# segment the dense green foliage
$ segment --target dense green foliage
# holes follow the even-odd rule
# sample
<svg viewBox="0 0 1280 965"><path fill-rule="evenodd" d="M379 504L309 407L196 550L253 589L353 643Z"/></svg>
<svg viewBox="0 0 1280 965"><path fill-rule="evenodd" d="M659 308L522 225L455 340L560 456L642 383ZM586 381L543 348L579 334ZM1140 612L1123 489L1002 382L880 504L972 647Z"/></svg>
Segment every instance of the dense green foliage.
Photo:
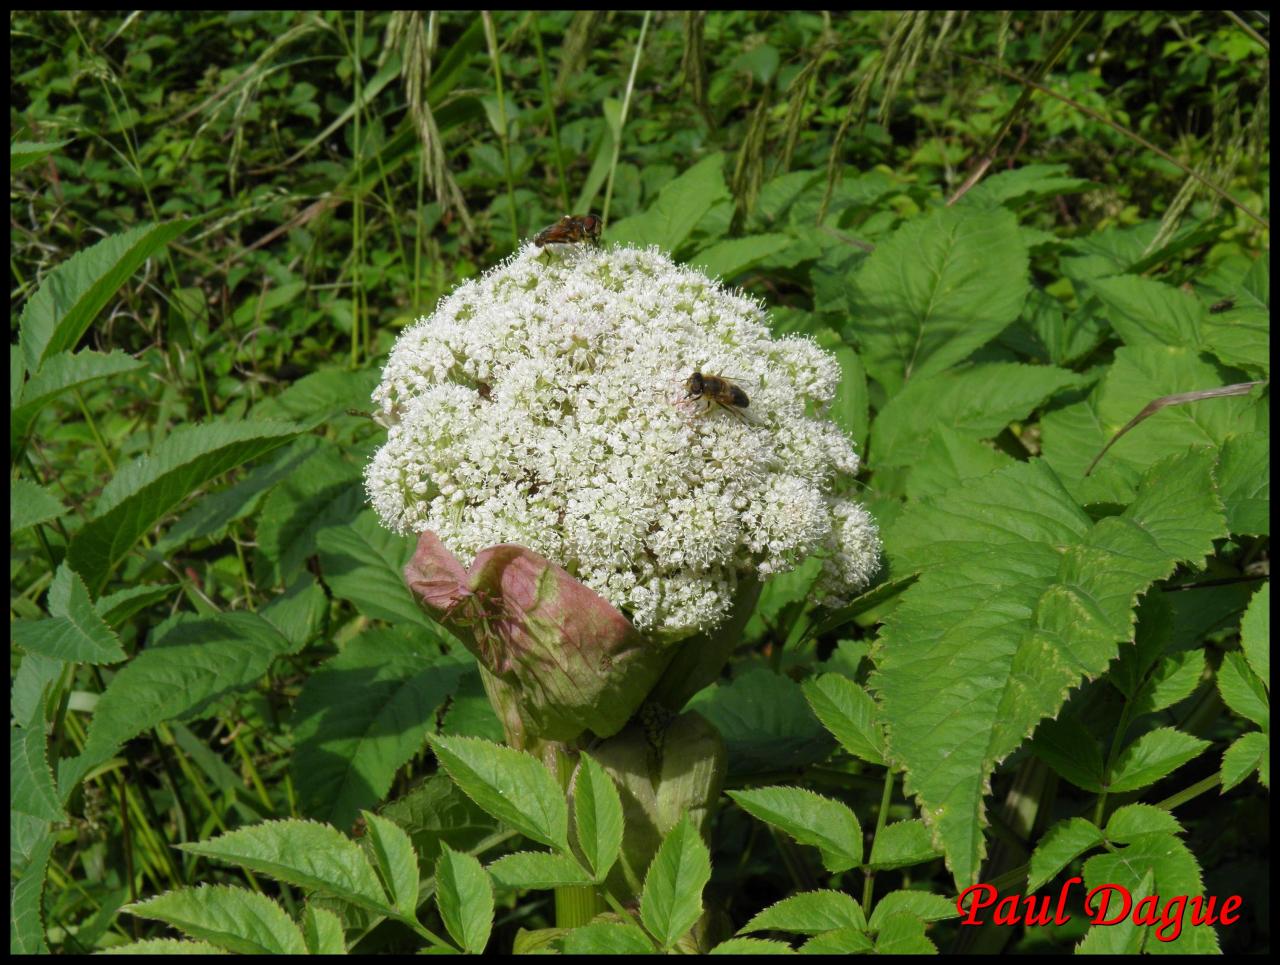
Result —
<svg viewBox="0 0 1280 965"><path fill-rule="evenodd" d="M1265 951L1269 946L1269 48L1264 21L1217 14L744 13L308 14L272 13L11 14L11 950L81 952L182 935L231 951L621 950L826 951ZM838 358L844 376L831 412L863 455L864 500L880 522L887 557L882 583L841 611L811 604L816 559L769 582L724 677L689 702L725 738L729 788L706 836L672 815L636 902L566 931L573 892L602 883L618 859L625 809L608 773L585 755L569 796L544 765L505 746L470 656L416 605L401 576L414 542L385 531L367 506L360 471L386 432L362 413L398 330L567 211L603 215L605 243L655 244L764 300L777 332L809 334ZM1149 893L1244 897L1238 923L1188 928L1169 946L1148 926L1090 927L1075 889L1068 925L964 927L954 896L973 882L1054 895L1072 874Z"/></svg>

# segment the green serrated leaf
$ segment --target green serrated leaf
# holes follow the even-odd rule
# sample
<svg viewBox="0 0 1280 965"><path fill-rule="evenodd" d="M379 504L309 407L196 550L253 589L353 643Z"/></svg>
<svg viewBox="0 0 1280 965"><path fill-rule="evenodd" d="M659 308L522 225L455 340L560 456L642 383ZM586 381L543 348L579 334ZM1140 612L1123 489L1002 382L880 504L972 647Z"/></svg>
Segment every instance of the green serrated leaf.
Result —
<svg viewBox="0 0 1280 965"><path fill-rule="evenodd" d="M1089 291L1102 302L1104 315L1127 345L1153 344L1161 347L1172 346L1198 347L1202 344L1201 325L1206 310L1198 299L1154 279L1132 275L1117 275L1112 277L1092 279L1088 284Z"/></svg>
<svg viewBox="0 0 1280 965"><path fill-rule="evenodd" d="M769 787L726 793L745 811L794 837L799 843L819 847L824 866L834 874L861 864L863 852L862 832L856 815L845 805L803 788L793 787Z"/></svg>
<svg viewBox="0 0 1280 965"><path fill-rule="evenodd" d="M1079 310L1068 314L1063 303L1040 288L1033 286L1023 310L1022 320L1028 335L1044 349L1040 352L1033 348L1029 353L1033 358L1044 354L1053 365L1064 366L1072 364L1085 357L1095 348L1104 336L1104 324L1091 313Z"/></svg>
<svg viewBox="0 0 1280 965"><path fill-rule="evenodd" d="M804 692L811 708L824 725L850 754L873 764L884 765L884 735L877 719L877 709L870 695L854 681L837 674L824 674L804 682Z"/></svg>
<svg viewBox="0 0 1280 965"><path fill-rule="evenodd" d="M645 928L660 944L663 950L668 949L696 923L703 910L702 893L711 876L710 856L706 846L693 824L685 817L665 837L647 872L640 898L640 911Z"/></svg>
<svg viewBox="0 0 1280 965"><path fill-rule="evenodd" d="M941 853L932 843L931 836L925 824L919 820L905 820L886 825L875 835L871 856L867 863L868 868L874 870L885 870L911 866L940 857Z"/></svg>
<svg viewBox="0 0 1280 965"><path fill-rule="evenodd" d="M48 745L43 721L38 719L29 726L21 727L11 724L10 759L10 809L44 821L63 821L66 816L57 795L47 755Z"/></svg>
<svg viewBox="0 0 1280 965"><path fill-rule="evenodd" d="M770 930L786 931L801 934L817 934L836 929L848 928L866 930L867 920L861 907L855 899L845 893L831 890L802 893L788 897L762 910L740 929L739 933Z"/></svg>
<svg viewBox="0 0 1280 965"><path fill-rule="evenodd" d="M795 954L794 950L785 942L747 937L730 938L712 948L707 954L712 955L786 955Z"/></svg>
<svg viewBox="0 0 1280 965"><path fill-rule="evenodd" d="M649 955L658 953L651 941L640 928L630 923L614 922L596 922L569 931L565 936L563 950L566 955L622 955L626 954Z"/></svg>
<svg viewBox="0 0 1280 965"><path fill-rule="evenodd" d="M775 233L723 240L702 250L689 261L689 265L712 277L730 281L761 262L791 246L794 240L790 235Z"/></svg>
<svg viewBox="0 0 1280 965"><path fill-rule="evenodd" d="M59 765L59 789L65 799L85 772L110 757L123 742L166 720L187 719L208 711L216 698L255 682L266 670L274 658L292 651L293 646L256 613L229 612L206 618L185 614L166 622L155 631L151 644L118 670L97 703L84 750L79 758L64 759Z"/></svg>
<svg viewBox="0 0 1280 965"><path fill-rule="evenodd" d="M45 707L45 701L51 693L50 685L63 676L67 666L63 661L30 653L21 656L21 662L12 677L10 714L12 721L24 726L32 726L38 721L42 723L50 718L51 714Z"/></svg>
<svg viewBox="0 0 1280 965"><path fill-rule="evenodd" d="M814 625L808 636L812 638L820 637L843 627L861 615L870 612L899 596L918 579L914 574L904 578L886 581L863 593L846 606L835 610Z"/></svg>
<svg viewBox="0 0 1280 965"><path fill-rule="evenodd" d="M1160 660L1136 694L1132 714L1134 718L1168 708L1188 697L1199 684L1205 669L1204 651L1194 650L1171 654Z"/></svg>
<svg viewBox="0 0 1280 965"><path fill-rule="evenodd" d="M1084 384L1087 378L1069 370L1050 366L1009 363L992 363L914 377L884 405L873 422L870 449L876 465L913 466L920 460L937 428L951 429L962 438L976 440L993 438L1014 420L1022 419L1058 392Z"/></svg>
<svg viewBox="0 0 1280 965"><path fill-rule="evenodd" d="M204 885L197 888L180 888L144 901L125 906L122 910L137 916L162 921L191 936L232 952L243 954L306 954L306 944L302 932L280 905L266 896L240 888L222 885Z"/></svg>
<svg viewBox="0 0 1280 965"><path fill-rule="evenodd" d="M567 849L568 814L563 793L544 765L532 755L477 739L436 735L428 738L432 747L444 768L463 791L484 810L532 839L562 850Z"/></svg>
<svg viewBox="0 0 1280 965"><path fill-rule="evenodd" d="M1184 830L1176 818L1167 810L1151 805L1136 803L1117 809L1108 820L1105 831L1107 839L1114 843L1129 843L1141 835L1152 833L1180 834Z"/></svg>
<svg viewBox="0 0 1280 965"><path fill-rule="evenodd" d="M1041 718L1057 714L1069 690L1085 678L1101 675L1133 632L1133 608L1139 595L1183 560L1199 563L1225 531L1224 520L1212 487L1213 451L1201 448L1165 458L1141 480L1137 498L1121 514L1092 522L1043 462L1017 464L909 508L885 536L896 573L923 572L885 621L878 645L881 660L869 684L878 695L888 734L889 756L905 765L907 792L918 797L962 887L974 881L983 853L981 803L987 778L995 764L1019 747ZM1078 760L1078 749L1062 756Z"/></svg>
<svg viewBox="0 0 1280 965"><path fill-rule="evenodd" d="M11 142L10 152L11 174L24 169L39 161L70 143L70 139L57 142L23 142L19 141Z"/></svg>
<svg viewBox="0 0 1280 965"><path fill-rule="evenodd" d="M1181 839L1169 833L1154 833L1134 837L1129 846L1095 855L1086 861L1083 870L1086 888L1092 890L1104 884L1119 885L1129 889L1135 905L1146 895L1160 895L1160 910L1175 896L1195 896L1205 894L1200 869L1196 858ZM1149 951L1157 949L1163 953L1214 954L1219 951L1217 935L1212 925L1192 925L1188 917L1178 938L1166 942L1158 941L1153 933L1162 926L1138 926L1146 935L1141 947ZM1120 939L1126 926L1122 924L1108 927L1095 925L1091 932L1115 932ZM1110 909L1113 918L1116 909Z"/></svg>
<svg viewBox="0 0 1280 965"><path fill-rule="evenodd" d="M210 943L198 941L186 941L175 939L147 939L141 941L128 943L99 950L97 954L116 955L223 955L231 953Z"/></svg>
<svg viewBox="0 0 1280 965"><path fill-rule="evenodd" d="M1107 679L1127 698L1132 699L1145 684L1149 675L1165 653L1173 649L1174 611L1169 594L1161 592L1149 592L1142 599L1136 611L1137 621L1134 633L1134 646L1121 648L1119 659L1112 666Z"/></svg>
<svg viewBox="0 0 1280 965"><path fill-rule="evenodd" d="M344 955L347 951L342 921L335 913L308 901L303 913L302 929L308 953L313 955L328 954Z"/></svg>
<svg viewBox="0 0 1280 965"><path fill-rule="evenodd" d="M560 954L563 949L563 940L569 929L564 928L545 928L530 930L520 928L515 935L512 945L512 955L547 954Z"/></svg>
<svg viewBox="0 0 1280 965"><path fill-rule="evenodd" d="M796 767L824 760L836 745L810 709L799 684L788 677L754 666L729 683L718 683L699 692L687 705L712 723L723 738L726 746L730 772L739 775L775 771L780 768Z"/></svg>
<svg viewBox="0 0 1280 965"><path fill-rule="evenodd" d="M671 252L676 252L704 215L715 203L729 195L722 173L724 154L714 153L704 158L661 188L655 202L643 213L626 218L608 226L607 237L610 242L643 245L656 244Z"/></svg>
<svg viewBox="0 0 1280 965"><path fill-rule="evenodd" d="M11 927L10 948L11 954L48 954L49 950L44 935L42 916L42 898L49 860L56 838L48 830L48 823L37 819L29 821L31 829L39 829L37 837L29 842L24 863L20 866L11 857ZM11 841L11 853L15 843Z"/></svg>
<svg viewBox="0 0 1280 965"><path fill-rule="evenodd" d="M1104 839L1102 831L1086 818L1077 817L1056 822L1041 838L1031 856L1026 892L1030 894L1042 887L1078 856L1103 843Z"/></svg>
<svg viewBox="0 0 1280 965"><path fill-rule="evenodd" d="M373 868L358 845L330 826L310 821L287 819L266 822L232 831L204 842L180 844L183 850L242 867L297 886L307 891L335 896L378 914L394 916Z"/></svg>
<svg viewBox="0 0 1280 965"><path fill-rule="evenodd" d="M65 513L66 509L58 498L47 490L28 480L18 478L10 480L10 529L11 535L29 527L58 518Z"/></svg>
<svg viewBox="0 0 1280 965"><path fill-rule="evenodd" d="M359 370L354 372L344 368L315 371L292 383L280 393L265 398L253 408L249 417L255 420L279 420L295 422L305 429L326 423L337 417L346 415L348 408L367 409L373 391L377 386L381 373L377 368Z"/></svg>
<svg viewBox="0 0 1280 965"><path fill-rule="evenodd" d="M38 372L45 358L73 348L103 307L146 260L195 223L188 220L179 220L157 225L146 224L107 238L78 252L51 272L23 308L19 324L20 341L28 372Z"/></svg>
<svg viewBox="0 0 1280 965"><path fill-rule="evenodd" d="M872 938L863 931L853 928L841 928L813 937L804 943L799 950L800 954L817 955L867 954L873 952L875 947Z"/></svg>
<svg viewBox="0 0 1280 965"><path fill-rule="evenodd" d="M865 452L869 426L869 399L865 367L858 353L835 332L830 329L822 329L815 333L819 344L840 364L841 378L829 410L832 420L843 429L853 442L856 450L860 453Z"/></svg>
<svg viewBox="0 0 1280 965"><path fill-rule="evenodd" d="M436 899L442 919L450 935L464 951L473 954L481 954L488 942L493 923L494 901L491 883L479 861L471 855L454 851L445 844L437 861L435 875Z"/></svg>
<svg viewBox="0 0 1280 965"><path fill-rule="evenodd" d="M1226 511L1229 531L1236 535L1269 535L1269 487L1270 473L1269 450L1269 432L1251 432L1229 437L1221 444L1218 477L1219 487Z"/></svg>
<svg viewBox="0 0 1280 965"><path fill-rule="evenodd" d="M940 208L904 223L893 235L880 243L855 274L850 300L851 316L850 328L869 374L893 395L907 381L943 371L995 337L1017 317L1028 290L1028 258L1015 216L1003 209Z"/></svg>
<svg viewBox="0 0 1280 965"><path fill-rule="evenodd" d="M425 616L406 585L403 569L413 554L416 540L392 533L380 524L374 511L370 509L361 513L348 523L320 530L316 535L316 544L326 582L336 595L353 603L359 611L372 618L385 620L394 624L416 624L433 629L436 625Z"/></svg>
<svg viewBox="0 0 1280 965"><path fill-rule="evenodd" d="M583 753L574 779L573 794L576 839L591 868L595 873L597 882L603 881L617 859L622 845L624 825L622 805L616 785L600 765L588 755Z"/></svg>
<svg viewBox="0 0 1280 965"><path fill-rule="evenodd" d="M11 641L29 652L60 660L93 664L109 664L124 660L126 655L116 635L95 610L83 581L64 561L58 568L47 596L51 618L31 621L17 621L11 624Z"/></svg>
<svg viewBox="0 0 1280 965"><path fill-rule="evenodd" d="M68 553L68 561L94 588L103 586L111 570L132 548L135 543L170 511L208 481L233 468L273 450L296 435L296 428L288 424L219 422L182 427L167 435L148 456L142 456L120 470L104 489L91 518L74 538Z"/></svg>
<svg viewBox="0 0 1280 965"><path fill-rule="evenodd" d="M964 196L964 202L970 204L994 205L999 204L1013 208L1030 201L1044 199L1087 190L1090 186L1089 180L1068 176L1069 166L1065 164L1029 164L1013 169L997 172L985 178Z"/></svg>
<svg viewBox="0 0 1280 965"><path fill-rule="evenodd" d="M1242 649L1249 666L1269 691L1269 649L1270 645L1269 626L1269 583L1264 583L1253 596L1242 619L1240 632Z"/></svg>
<svg viewBox="0 0 1280 965"><path fill-rule="evenodd" d="M1096 793L1102 790L1104 775L1104 760L1098 743L1078 719L1071 718L1043 721L1036 730L1033 748L1037 756L1062 777L1078 787Z"/></svg>
<svg viewBox="0 0 1280 965"><path fill-rule="evenodd" d="M1200 322L1205 347L1226 365L1241 369L1258 378L1268 378L1270 367L1270 308L1257 303L1242 286L1237 292L1239 304L1223 313L1206 315Z"/></svg>
<svg viewBox="0 0 1280 965"><path fill-rule="evenodd" d="M1152 401L1163 396L1221 386L1231 380L1221 369L1200 356L1194 349L1146 344L1118 348L1105 375L1084 401L1047 413L1041 422L1043 458L1080 502L1128 502L1140 477L1155 463L1192 445L1220 445L1231 436L1267 430L1269 417L1266 404L1247 396L1214 398L1184 405L1167 406L1140 423L1109 448L1089 477L1084 472L1110 439Z"/></svg>
<svg viewBox="0 0 1280 965"><path fill-rule="evenodd" d="M1199 739L1170 727L1150 731L1125 748L1117 760L1112 772L1108 790L1114 794L1139 789L1150 785L1199 755L1209 746L1209 742Z"/></svg>
<svg viewBox="0 0 1280 965"><path fill-rule="evenodd" d="M880 955L903 954L937 954L936 946L925 936L925 922L913 914L902 910L885 916L881 923L875 942L875 953Z"/></svg>
<svg viewBox="0 0 1280 965"><path fill-rule="evenodd" d="M11 445L19 445L27 436L33 423L44 407L63 393L100 379L138 370L144 367L144 363L119 350L104 354L86 349L79 352L61 352L46 359L37 374L21 388L21 404L14 406L11 412Z"/></svg>
<svg viewBox="0 0 1280 965"><path fill-rule="evenodd" d="M94 602L94 609L111 628L118 628L130 619L135 614L172 594L180 588L177 584L156 586L146 585L127 587L102 597Z"/></svg>
<svg viewBox="0 0 1280 965"><path fill-rule="evenodd" d="M1264 730L1269 730L1269 699L1263 683L1251 670L1242 652L1233 651L1224 655L1223 661L1218 670L1218 687L1224 701L1235 713L1257 724Z"/></svg>
<svg viewBox="0 0 1280 965"><path fill-rule="evenodd" d="M277 596L259 613L286 638L298 648L302 648L320 631L329 603L324 591L309 572L300 575L284 593Z"/></svg>
<svg viewBox="0 0 1280 965"><path fill-rule="evenodd" d="M911 466L905 485L906 496L912 501L942 494L969 480L980 477L1014 464L1013 458L995 448L993 444L961 435L959 431L947 426L939 426L930 436L919 457Z"/></svg>
<svg viewBox="0 0 1280 965"><path fill-rule="evenodd" d="M385 796L397 771L420 750L427 734L434 728L434 712L447 700L471 661L469 657L440 656L438 646L419 631L403 630L369 630L349 642L344 651L309 676L296 703L294 731L295 750L292 767L302 813L344 827L350 826L360 808L372 807Z"/></svg>
<svg viewBox="0 0 1280 965"><path fill-rule="evenodd" d="M302 469L323 444L316 436L301 436L247 472L232 485L224 489L206 494L194 503L186 513L155 542L152 552L166 554L193 541L221 534L232 523L254 513L270 489L283 482L306 473ZM258 524L260 533L267 521L261 518Z"/></svg>
<svg viewBox="0 0 1280 965"><path fill-rule="evenodd" d="M1221 770L1222 780L1222 792L1225 793L1239 784L1257 769L1263 785L1269 788L1269 734L1257 731L1240 736L1224 753Z"/></svg>
<svg viewBox="0 0 1280 965"><path fill-rule="evenodd" d="M317 552L316 540L318 532L327 527L347 525L363 510L365 499L358 466L345 460L335 446L324 446L305 463L307 471L295 473L275 486L264 501L258 515L256 571L259 581L273 585L291 582L304 568L307 559Z"/></svg>
<svg viewBox="0 0 1280 965"><path fill-rule="evenodd" d="M590 885L593 879L582 870L576 862L561 855L545 852L516 852L503 856L488 866L488 872L499 887L524 890L533 889L542 890L567 886Z"/></svg>
<svg viewBox="0 0 1280 965"><path fill-rule="evenodd" d="M367 839L376 869L383 884L390 904L404 916L413 916L416 912L419 890L419 881L416 857L408 834L394 822L368 811L363 811L367 829Z"/></svg>
<svg viewBox="0 0 1280 965"><path fill-rule="evenodd" d="M442 844L447 843L456 850L471 851L499 830L494 819L475 805L442 771L433 775L403 796L388 804L382 811L383 816L397 823L408 833L418 857L420 880L431 876Z"/></svg>
<svg viewBox="0 0 1280 965"><path fill-rule="evenodd" d="M890 916L905 912L925 922L937 921L955 917L959 914L955 900L925 891L913 890L898 890L885 895L876 902L867 927L873 932L882 930L884 924Z"/></svg>
<svg viewBox="0 0 1280 965"><path fill-rule="evenodd" d="M1086 911L1093 908L1100 912L1099 919L1109 923L1093 925L1075 949L1077 955L1103 954L1136 955L1140 953L1147 936L1146 931L1134 923L1132 916L1127 916L1122 920L1115 920L1123 906L1123 899L1118 895L1104 891ZM1154 875L1150 869L1146 869L1139 886L1138 896L1144 897L1152 893ZM1112 907L1113 899L1116 907Z"/></svg>

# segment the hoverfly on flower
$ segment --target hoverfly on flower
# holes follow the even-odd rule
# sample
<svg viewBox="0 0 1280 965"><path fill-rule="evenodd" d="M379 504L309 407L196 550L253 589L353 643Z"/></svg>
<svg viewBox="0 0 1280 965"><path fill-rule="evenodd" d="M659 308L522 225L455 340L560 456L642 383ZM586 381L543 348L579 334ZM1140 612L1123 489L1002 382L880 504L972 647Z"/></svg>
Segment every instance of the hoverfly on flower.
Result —
<svg viewBox="0 0 1280 965"><path fill-rule="evenodd" d="M748 395L742 388L727 378L695 370L683 383L686 394L680 404L696 403L700 400L705 400L707 404L703 412L709 411L713 406L720 406L744 421L751 421L744 411L750 404Z"/></svg>
<svg viewBox="0 0 1280 965"><path fill-rule="evenodd" d="M586 215L565 215L557 223L542 230L534 237L534 244L540 248L554 244L576 244L587 241L594 245L599 243L602 227L602 220L593 214Z"/></svg>

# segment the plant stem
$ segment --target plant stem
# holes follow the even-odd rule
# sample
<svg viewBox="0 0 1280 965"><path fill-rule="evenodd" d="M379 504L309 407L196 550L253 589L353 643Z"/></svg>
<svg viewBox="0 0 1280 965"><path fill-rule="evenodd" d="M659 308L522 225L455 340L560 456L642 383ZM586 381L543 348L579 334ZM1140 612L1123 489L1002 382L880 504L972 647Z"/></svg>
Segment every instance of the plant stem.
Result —
<svg viewBox="0 0 1280 965"><path fill-rule="evenodd" d="M596 890L593 886L563 886L555 888L555 916L556 926L562 928L575 928L589 923L595 916L599 909Z"/></svg>
<svg viewBox="0 0 1280 965"><path fill-rule="evenodd" d="M606 186L606 192L601 217L602 221L607 228L614 178L619 160L622 136L625 125L640 59L648 26L652 15L652 11L646 11L637 43L629 76L625 91L613 147L613 154Z"/></svg>
<svg viewBox="0 0 1280 965"><path fill-rule="evenodd" d="M1166 810L1172 810L1219 785L1221 781L1221 773L1216 773L1157 803L1156 807Z"/></svg>
<svg viewBox="0 0 1280 965"><path fill-rule="evenodd" d="M573 928L589 923L603 907L597 889L590 885L580 886L561 886L554 889L556 926L562 928ZM567 792L571 785L576 762L573 755L558 744L554 751L557 778L563 790Z"/></svg>
<svg viewBox="0 0 1280 965"><path fill-rule="evenodd" d="M887 817L892 795L895 778L891 768L886 768L886 772L877 819L875 832L872 842L872 852L874 852L874 844L887 823ZM865 915L870 915L872 906L875 872L869 868L865 871L862 906Z"/></svg>
<svg viewBox="0 0 1280 965"><path fill-rule="evenodd" d="M1103 772L1103 785L1104 789L1098 796L1095 809L1094 822L1098 827L1102 827L1108 793L1106 787L1110 782L1113 768L1122 748L1124 736L1129 726L1133 704L1131 700L1126 699L1112 741Z"/></svg>
<svg viewBox="0 0 1280 965"><path fill-rule="evenodd" d="M110 453L97 427L96 422L89 410L79 389L75 387L73 394L91 432L100 453L106 462L113 476L116 468Z"/></svg>
<svg viewBox="0 0 1280 965"><path fill-rule="evenodd" d="M634 915L611 894L606 889L602 889L603 895L607 903L610 907L624 922L639 927L643 927L636 920Z"/></svg>

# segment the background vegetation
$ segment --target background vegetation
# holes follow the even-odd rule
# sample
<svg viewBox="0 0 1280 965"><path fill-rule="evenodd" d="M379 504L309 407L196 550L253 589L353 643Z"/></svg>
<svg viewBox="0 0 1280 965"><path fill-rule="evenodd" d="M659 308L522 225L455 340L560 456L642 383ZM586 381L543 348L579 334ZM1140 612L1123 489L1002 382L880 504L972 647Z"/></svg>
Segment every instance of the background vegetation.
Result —
<svg viewBox="0 0 1280 965"><path fill-rule="evenodd" d="M807 332L836 353L846 373L834 414L865 453L866 500L883 524L890 566L879 594L834 615L806 605L812 565L769 586L726 680L696 700L730 745L730 787L809 786L844 803L878 841L887 821L918 827L919 804L969 816L891 862L858 856L838 871L785 821L761 824L748 796L724 803L711 839L710 933L726 938L774 900L833 886L869 904L894 888L952 896L960 880L1053 882L1090 844L1045 858L1046 831L1071 818L1102 828L1117 806L1145 801L1177 816L1159 828L1192 864L1153 867L1154 879L1246 898L1241 922L1216 933L1224 952L1269 947L1268 472L1269 23L1222 13L504 13L11 14L11 510L13 949L81 952L171 933L121 906L186 884L235 883L299 910L302 890L172 847L273 818L313 817L345 829L373 807L409 832L427 881L444 844L490 862L520 840L440 777L426 732L501 738L473 672L415 606L397 577L410 546L380 529L364 505L359 472L385 431L360 414L399 329L565 212L603 214L606 240L659 244L767 301L779 332ZM1040 482L1071 506L1083 548L1124 554L1085 533L1109 520L1183 525L1123 579L1086 553L1080 571L1128 588L1085 641L1090 616L1067 617L1048 653L1072 655L1051 701L999 739L960 719L943 738L909 734L914 679L940 691L976 672L961 657L998 648L999 628L956 630L924 602L957 593L973 612L993 612L1029 588L999 570L1023 551L980 527L990 506L1036 508ZM1069 951L1089 927L962 928L920 905L902 949ZM499 889L491 950L555 920L547 891ZM928 787L949 743L991 743L969 773L992 778L958 802ZM347 943L366 952L420 947L408 926L344 910ZM1109 438L1153 399L1229 386L1237 393L1161 408L1084 473ZM1111 826L1102 857L1140 846ZM833 675L858 689L821 703ZM990 594L946 585L946 569ZM919 651L929 640L957 640L958 650ZM908 777L886 780L885 753Z"/></svg>

